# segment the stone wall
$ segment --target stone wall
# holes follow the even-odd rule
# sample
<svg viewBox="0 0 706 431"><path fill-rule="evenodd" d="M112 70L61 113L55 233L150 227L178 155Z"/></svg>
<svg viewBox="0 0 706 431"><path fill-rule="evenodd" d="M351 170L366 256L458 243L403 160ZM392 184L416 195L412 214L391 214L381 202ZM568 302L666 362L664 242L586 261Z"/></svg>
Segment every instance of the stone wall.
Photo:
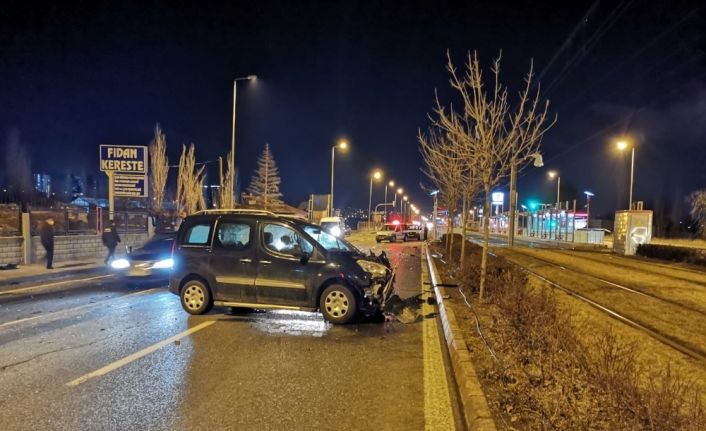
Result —
<svg viewBox="0 0 706 431"><path fill-rule="evenodd" d="M92 261L106 256L107 250L101 240L101 235L78 235L56 236L54 240L54 262L73 261ZM118 246L116 250L116 254L125 254L125 246L139 247L147 241L148 237L147 233L133 234L126 234L120 234L122 242ZM41 244L39 237L32 237L32 263L41 263L44 261L45 251Z"/></svg>
<svg viewBox="0 0 706 431"><path fill-rule="evenodd" d="M22 243L23 241L22 237L0 237L0 264L9 264L7 263L17 264L22 263L23 255Z"/></svg>

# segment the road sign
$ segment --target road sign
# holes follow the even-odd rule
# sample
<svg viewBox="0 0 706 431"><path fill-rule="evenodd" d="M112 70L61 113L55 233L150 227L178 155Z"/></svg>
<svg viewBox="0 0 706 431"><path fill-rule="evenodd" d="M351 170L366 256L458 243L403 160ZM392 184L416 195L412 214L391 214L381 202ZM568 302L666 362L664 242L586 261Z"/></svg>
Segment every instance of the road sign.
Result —
<svg viewBox="0 0 706 431"><path fill-rule="evenodd" d="M113 172L136 173L147 174L148 166L148 147L144 146L128 146L106 145L100 145L100 170L106 172Z"/></svg>
<svg viewBox="0 0 706 431"><path fill-rule="evenodd" d="M138 174L115 172L113 175L114 196L125 197L148 197L148 182L146 174Z"/></svg>

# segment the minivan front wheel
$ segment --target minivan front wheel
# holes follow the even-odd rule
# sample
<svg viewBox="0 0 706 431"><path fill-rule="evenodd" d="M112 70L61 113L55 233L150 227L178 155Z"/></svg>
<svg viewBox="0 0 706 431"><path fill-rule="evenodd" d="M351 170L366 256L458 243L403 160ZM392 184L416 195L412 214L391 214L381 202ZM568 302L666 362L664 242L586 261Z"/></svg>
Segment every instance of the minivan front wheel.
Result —
<svg viewBox="0 0 706 431"><path fill-rule="evenodd" d="M209 311L212 306L212 300L210 292L207 286L199 280L191 280L186 282L182 288L180 296L182 307L189 313L195 315L203 314Z"/></svg>
<svg viewBox="0 0 706 431"><path fill-rule="evenodd" d="M346 286L335 284L326 288L322 293L320 299L320 309L325 319L330 322L336 324L344 324L353 320L357 312L357 302L355 296Z"/></svg>

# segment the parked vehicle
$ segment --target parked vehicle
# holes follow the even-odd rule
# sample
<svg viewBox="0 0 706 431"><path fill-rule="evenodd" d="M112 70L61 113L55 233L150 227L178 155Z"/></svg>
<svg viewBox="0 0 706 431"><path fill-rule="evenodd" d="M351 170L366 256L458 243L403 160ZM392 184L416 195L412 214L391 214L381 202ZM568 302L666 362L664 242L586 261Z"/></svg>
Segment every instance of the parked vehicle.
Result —
<svg viewBox="0 0 706 431"><path fill-rule="evenodd" d="M154 236L141 247L135 250L128 250L127 255L123 258L114 259L111 263L111 268L126 277L137 277L168 278L173 264L173 260L171 255L176 233L167 233Z"/></svg>
<svg viewBox="0 0 706 431"><path fill-rule="evenodd" d="M422 228L420 225L410 224L411 225L406 225L405 231L407 238L407 240L421 240L423 235Z"/></svg>
<svg viewBox="0 0 706 431"><path fill-rule="evenodd" d="M346 227L342 218L340 217L323 217L320 221L320 225L324 230L333 235L337 237L341 237L347 235L350 231Z"/></svg>
<svg viewBox="0 0 706 431"><path fill-rule="evenodd" d="M170 291L180 296L183 308L190 314L204 314L214 306L294 309L321 312L325 319L333 323L348 323L363 313L369 315L379 312L392 293L394 274L390 268L366 256L347 241L330 234L321 227L300 219L278 216L270 212L249 210L211 210L187 217L180 226L173 254L174 263L169 284Z"/></svg>
<svg viewBox="0 0 706 431"><path fill-rule="evenodd" d="M379 243L385 240L390 242L394 242L399 240L406 241L408 237L405 232L404 225L399 223L392 223L383 225L382 229L376 232L376 242Z"/></svg>

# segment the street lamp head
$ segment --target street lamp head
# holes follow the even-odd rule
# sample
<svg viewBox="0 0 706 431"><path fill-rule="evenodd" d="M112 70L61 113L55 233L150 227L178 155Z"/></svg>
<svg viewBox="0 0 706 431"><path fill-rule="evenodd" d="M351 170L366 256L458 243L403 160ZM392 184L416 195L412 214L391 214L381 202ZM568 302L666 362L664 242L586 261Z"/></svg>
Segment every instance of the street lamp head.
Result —
<svg viewBox="0 0 706 431"><path fill-rule="evenodd" d="M549 178L553 179L554 178L559 174L555 171L549 171L548 174Z"/></svg>
<svg viewBox="0 0 706 431"><path fill-rule="evenodd" d="M255 75L249 75L248 74L247 79L253 81L257 80L257 76Z"/></svg>
<svg viewBox="0 0 706 431"><path fill-rule="evenodd" d="M618 150L623 151L627 149L629 145L628 144L625 140L619 140L616 145L618 149Z"/></svg>
<svg viewBox="0 0 706 431"><path fill-rule="evenodd" d="M584 194L589 197L595 196L595 194L589 191L584 191Z"/></svg>
<svg viewBox="0 0 706 431"><path fill-rule="evenodd" d="M388 185L391 187L394 187L395 184L394 181L390 180L392 181L389 181Z"/></svg>
<svg viewBox="0 0 706 431"><path fill-rule="evenodd" d="M408 196L404 196L403 199L404 201L408 201Z"/></svg>
<svg viewBox="0 0 706 431"><path fill-rule="evenodd" d="M347 150L348 148L348 142L344 139L340 139L337 145L337 147L342 150Z"/></svg>
<svg viewBox="0 0 706 431"><path fill-rule="evenodd" d="M382 178L382 172L378 170L373 173L373 178L377 180L381 178Z"/></svg>
<svg viewBox="0 0 706 431"><path fill-rule="evenodd" d="M400 196L403 192L403 188L398 188L397 190L397 194L400 194Z"/></svg>

